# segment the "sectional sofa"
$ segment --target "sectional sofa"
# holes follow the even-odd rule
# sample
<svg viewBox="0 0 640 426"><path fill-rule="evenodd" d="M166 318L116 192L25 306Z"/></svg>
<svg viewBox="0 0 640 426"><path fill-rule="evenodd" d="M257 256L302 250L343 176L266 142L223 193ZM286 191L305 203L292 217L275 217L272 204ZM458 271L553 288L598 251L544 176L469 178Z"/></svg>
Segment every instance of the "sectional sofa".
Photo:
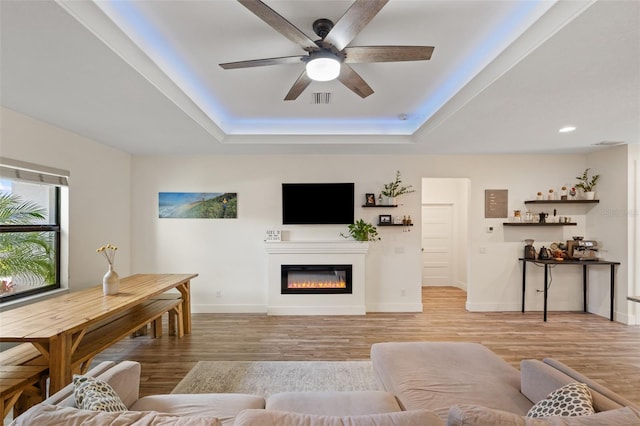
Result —
<svg viewBox="0 0 640 426"><path fill-rule="evenodd" d="M266 399L259 395L237 394L174 394L139 397L140 363L129 361L119 363L103 362L85 375L99 379L96 383L107 382L116 394L114 399L123 405L122 412L92 411L77 408L73 383L13 420L16 426L42 424L81 424L86 425L120 424L149 425L155 424L190 425L284 426L288 425L327 426L403 425L407 426L478 425L640 425L640 410L631 402L555 360L522 360L520 372L484 346L473 343L438 342L375 343L371 349L371 360L383 389L359 392L288 392L271 395ZM529 410L559 388L577 382L585 384L594 413L577 417L555 416L539 418L524 417ZM99 391L96 400L98 405L89 408L100 409L101 396ZM88 398L83 394L81 404L85 409Z"/></svg>

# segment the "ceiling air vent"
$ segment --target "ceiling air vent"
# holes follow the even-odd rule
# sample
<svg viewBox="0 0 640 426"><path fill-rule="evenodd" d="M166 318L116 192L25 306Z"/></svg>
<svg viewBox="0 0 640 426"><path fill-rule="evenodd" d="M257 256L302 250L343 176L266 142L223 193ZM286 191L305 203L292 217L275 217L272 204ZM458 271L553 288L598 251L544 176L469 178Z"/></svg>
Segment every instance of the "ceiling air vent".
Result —
<svg viewBox="0 0 640 426"><path fill-rule="evenodd" d="M311 104L330 104L331 100L331 92L313 92L312 95L311 100Z"/></svg>
<svg viewBox="0 0 640 426"><path fill-rule="evenodd" d="M625 142L621 141L603 141L592 144L595 146L616 146L625 144Z"/></svg>

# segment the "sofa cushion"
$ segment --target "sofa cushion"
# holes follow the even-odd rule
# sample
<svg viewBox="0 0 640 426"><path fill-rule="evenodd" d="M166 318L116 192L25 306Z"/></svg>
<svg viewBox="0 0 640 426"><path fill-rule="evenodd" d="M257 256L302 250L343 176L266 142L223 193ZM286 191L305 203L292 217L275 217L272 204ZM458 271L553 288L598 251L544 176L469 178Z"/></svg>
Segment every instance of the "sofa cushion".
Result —
<svg viewBox="0 0 640 426"><path fill-rule="evenodd" d="M85 410L113 412L127 411L127 407L121 400L117 394L109 384L96 378L78 375L73 377L74 392L74 396L77 408Z"/></svg>
<svg viewBox="0 0 640 426"><path fill-rule="evenodd" d="M626 407L585 416L565 417L558 416L554 417L532 418L520 416L516 414L479 406L461 405L451 407L447 421L447 426L619 426L624 425L631 426L640 424L640 412L631 407Z"/></svg>
<svg viewBox="0 0 640 426"><path fill-rule="evenodd" d="M134 404L130 408L130 410L137 411L155 411L177 415L202 416L214 416L218 418L225 424L232 424L235 417L240 411L251 408L260 409L265 409L265 401L263 397L254 395L244 394L230 394L171 394L147 396L141 398Z"/></svg>
<svg viewBox="0 0 640 426"><path fill-rule="evenodd" d="M307 414L341 416L347 416L373 414L402 411L396 399L391 393L376 391L352 391L336 392L285 392L272 395L266 400L266 409L271 410L287 411Z"/></svg>
<svg viewBox="0 0 640 426"><path fill-rule="evenodd" d="M563 386L551 393L544 399L536 403L527 413L527 417L564 416L575 416L590 415L595 413L592 404L592 399L591 394L587 385L579 382L574 382Z"/></svg>
<svg viewBox="0 0 640 426"><path fill-rule="evenodd" d="M115 391L126 406L130 407L133 403L137 401L139 394L139 387L141 371L141 364L138 362L125 360L117 364L111 368L95 377L101 380L108 383Z"/></svg>
<svg viewBox="0 0 640 426"><path fill-rule="evenodd" d="M524 415L533 404L520 391L520 372L481 344L456 342L395 342L372 344L371 357L374 369L386 391L394 393L402 408L407 410L426 409L441 412L446 420L449 407L456 404L469 404L480 405Z"/></svg>
<svg viewBox="0 0 640 426"><path fill-rule="evenodd" d="M100 426L109 425L156 426L220 426L221 424L218 419L211 417L178 416L154 412L134 412L130 411L116 412L104 412L83 410L72 407L64 407L53 405L37 404L19 416L13 421L12 426L55 425L67 425Z"/></svg>
<svg viewBox="0 0 640 426"><path fill-rule="evenodd" d="M234 426L359 426L440 426L445 424L436 414L427 410L403 411L399 412L363 415L357 416L330 416L296 413L272 410L252 410L243 410L236 418Z"/></svg>
<svg viewBox="0 0 640 426"><path fill-rule="evenodd" d="M71 407L75 407L75 400L73 396L74 385L71 383L66 386L43 401L43 404L64 406ZM113 367L115 363L111 361L104 361L94 367L84 374L84 376L95 377L103 373Z"/></svg>

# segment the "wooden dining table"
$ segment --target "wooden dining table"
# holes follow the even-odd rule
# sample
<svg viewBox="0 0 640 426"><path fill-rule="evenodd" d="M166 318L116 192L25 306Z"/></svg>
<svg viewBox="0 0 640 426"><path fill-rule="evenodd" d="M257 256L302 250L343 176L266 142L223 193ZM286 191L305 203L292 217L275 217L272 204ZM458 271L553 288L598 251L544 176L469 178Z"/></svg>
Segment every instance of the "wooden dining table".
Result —
<svg viewBox="0 0 640 426"><path fill-rule="evenodd" d="M120 317L153 298L170 290L175 289L179 291L182 299L182 324L185 334L191 333L190 281L199 274L138 274L121 279L119 292L114 295L104 295L101 285L55 297L13 309L0 312L0 342L30 342L48 361L50 381L49 388L50 394L56 392L71 382L74 354L83 348L83 339L92 328L99 324L107 323L112 319Z"/></svg>

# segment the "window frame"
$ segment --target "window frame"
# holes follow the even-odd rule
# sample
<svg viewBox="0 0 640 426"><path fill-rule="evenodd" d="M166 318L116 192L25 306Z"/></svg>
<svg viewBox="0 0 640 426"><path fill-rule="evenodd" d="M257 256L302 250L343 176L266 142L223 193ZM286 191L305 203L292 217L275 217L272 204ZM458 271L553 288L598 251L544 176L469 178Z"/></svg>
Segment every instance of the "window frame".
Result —
<svg viewBox="0 0 640 426"><path fill-rule="evenodd" d="M47 224L36 224L22 225L0 224L0 233L54 232L53 250L54 249L55 282L15 293L6 294L0 298L0 307L6 304L32 296L46 293L63 288L62 277L63 261L62 244L63 237L62 214L62 204L63 200L62 187L68 187L67 181L69 173L65 171L34 165L5 158L0 158L0 169L4 169L3 177L10 179L26 180L36 184L52 187L55 199L53 203L53 221ZM20 179L20 170L30 173L39 173L40 182L33 179ZM6 175L6 171L11 168L18 170L15 177Z"/></svg>

